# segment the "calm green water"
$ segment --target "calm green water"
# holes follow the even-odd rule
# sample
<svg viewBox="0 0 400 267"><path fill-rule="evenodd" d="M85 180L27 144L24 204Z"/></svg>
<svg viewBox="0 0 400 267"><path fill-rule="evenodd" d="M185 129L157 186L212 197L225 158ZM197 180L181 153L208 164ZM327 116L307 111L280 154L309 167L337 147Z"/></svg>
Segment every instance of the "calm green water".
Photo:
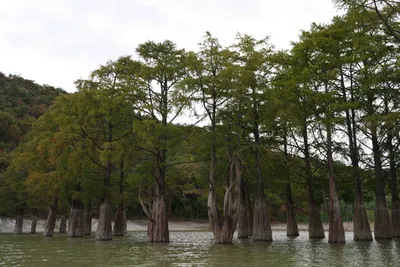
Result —
<svg viewBox="0 0 400 267"><path fill-rule="evenodd" d="M400 241L370 242L352 242L352 233L345 233L349 243L342 245L336 245L328 244L326 239L310 241L306 232L302 232L299 238L287 238L284 232L274 232L275 241L271 243L256 243L235 239L233 245L217 245L213 244L212 234L208 232L170 232L170 244L150 244L146 242L146 234L142 232L131 232L126 237L116 238L110 242L97 242L92 238L69 239L62 235L58 235L51 238L44 238L39 235L32 235L26 234L19 236L11 234L0 234L0 266L145 266L288 266L400 266Z"/></svg>

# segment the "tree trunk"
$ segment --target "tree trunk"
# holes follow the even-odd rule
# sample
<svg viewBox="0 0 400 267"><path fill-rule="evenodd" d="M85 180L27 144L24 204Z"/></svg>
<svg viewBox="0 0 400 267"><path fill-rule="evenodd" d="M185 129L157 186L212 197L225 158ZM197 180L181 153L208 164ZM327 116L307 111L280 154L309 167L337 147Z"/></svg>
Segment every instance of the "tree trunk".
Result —
<svg viewBox="0 0 400 267"><path fill-rule="evenodd" d="M309 150L308 137L307 128L306 123L303 129L304 153L304 158L306 170L307 191L308 197L308 218L309 238L325 238L325 234L320 216L320 211L317 203L315 199L313 185L311 181L313 180L313 176L311 166Z"/></svg>
<svg viewBox="0 0 400 267"><path fill-rule="evenodd" d="M103 200L103 201L100 207L99 219L98 226L95 237L95 240L103 241L107 241L112 240L112 234L111 215L110 206L109 202L108 197Z"/></svg>
<svg viewBox="0 0 400 267"><path fill-rule="evenodd" d="M290 183L289 181L286 188L287 188L287 236L299 236L299 232L296 217L296 213L293 202Z"/></svg>
<svg viewBox="0 0 400 267"><path fill-rule="evenodd" d="M56 220L56 215L58 204L58 197L54 196L56 197L53 197L52 203L50 206L50 208L46 222L45 227L43 234L44 237L52 237L54 233L54 231Z"/></svg>
<svg viewBox="0 0 400 267"><path fill-rule="evenodd" d="M380 147L376 133L376 129L372 129L371 134L372 143L374 159L375 170L376 190L376 199L375 216L374 233L375 239L389 239L393 237L393 231L392 224L390 219L389 212L385 195L384 186L384 181L382 176L382 172L381 157Z"/></svg>
<svg viewBox="0 0 400 267"><path fill-rule="evenodd" d="M290 180L290 174L288 171L287 176L288 176L287 181L286 189L287 207L287 236L299 236L299 232L296 217L296 212L294 206L292 195ZM286 128L285 128L283 136L284 146L284 152L285 156L286 164L288 163L289 157L287 145L287 133Z"/></svg>
<svg viewBox="0 0 400 267"><path fill-rule="evenodd" d="M14 231L15 234L22 234L23 232L23 215L21 214L17 216L16 219Z"/></svg>
<svg viewBox="0 0 400 267"><path fill-rule="evenodd" d="M68 221L67 237L83 237L84 235L84 209L83 204L81 200L73 200L70 215Z"/></svg>
<svg viewBox="0 0 400 267"><path fill-rule="evenodd" d="M161 189L158 189L159 193L158 193L154 200L153 207L153 212L150 219L148 223L147 238L149 242L169 242L169 230L166 212L166 206L164 194L160 193Z"/></svg>
<svg viewBox="0 0 400 267"><path fill-rule="evenodd" d="M329 228L328 243L345 243L345 235L340 209L340 202L337 194L337 190L335 180L334 164L333 160L332 141L332 127L331 122L328 121L326 125L327 137L327 155L329 175ZM328 119L332 119L333 115L328 112L327 115ZM329 85L325 84L325 90L328 94L328 86Z"/></svg>
<svg viewBox="0 0 400 267"><path fill-rule="evenodd" d="M37 209L33 209L32 219L30 233L34 234L36 233L37 219Z"/></svg>
<svg viewBox="0 0 400 267"><path fill-rule="evenodd" d="M351 107L351 114L349 110L346 110L346 120L347 132L349 143L349 147L350 157L352 165L353 171L354 186L355 190L354 195L354 203L353 226L354 235L353 239L356 241L371 241L373 240L370 226L365 208L362 190L362 185L360 176L358 147L357 143L356 120L355 109ZM348 102L347 97L347 91L345 85L344 79L344 75L342 69L340 69L341 77L341 83L343 99L346 104ZM352 77L353 73L352 68L350 68L350 99L351 103L355 103L354 96L353 85L353 81Z"/></svg>
<svg viewBox="0 0 400 267"><path fill-rule="evenodd" d="M66 233L67 231L67 221L66 217L62 216L60 220L59 231L59 233Z"/></svg>
<svg viewBox="0 0 400 267"><path fill-rule="evenodd" d="M391 184L391 194L392 202L391 213L391 217L393 229L393 237L397 238L400 237L400 202L398 193L397 180L397 174L395 154L393 143L392 144L393 139L393 135L389 132L387 143L388 143L389 157L390 170ZM391 131L392 129L388 130Z"/></svg>
<svg viewBox="0 0 400 267"><path fill-rule="evenodd" d="M114 222L113 235L116 236L123 236L125 235L127 231L126 212L123 197L124 190L125 184L124 177L125 179L124 166L124 162L121 158L120 165L120 175L119 188L119 192L121 199L119 202L116 213Z"/></svg>
<svg viewBox="0 0 400 267"><path fill-rule="evenodd" d="M113 235L116 236L124 236L124 235L126 232L126 214L125 207L123 203L120 203L118 206L115 217L113 232Z"/></svg>
<svg viewBox="0 0 400 267"><path fill-rule="evenodd" d="M88 201L88 202L84 209L84 235L86 235L90 236L92 231L92 212L91 201Z"/></svg>
<svg viewBox="0 0 400 267"><path fill-rule="evenodd" d="M247 196L248 192L246 188L246 184L243 176L240 177L238 186L239 188L239 206L238 225L237 230L238 234L238 238L248 238L250 237L252 233L251 220L251 212L249 204L247 200L249 197Z"/></svg>
<svg viewBox="0 0 400 267"><path fill-rule="evenodd" d="M353 174L355 181L355 197L353 221L354 233L354 241L371 241L373 240L370 226L367 215L362 193L362 189L360 175L358 166L353 166L353 170L354 174Z"/></svg>

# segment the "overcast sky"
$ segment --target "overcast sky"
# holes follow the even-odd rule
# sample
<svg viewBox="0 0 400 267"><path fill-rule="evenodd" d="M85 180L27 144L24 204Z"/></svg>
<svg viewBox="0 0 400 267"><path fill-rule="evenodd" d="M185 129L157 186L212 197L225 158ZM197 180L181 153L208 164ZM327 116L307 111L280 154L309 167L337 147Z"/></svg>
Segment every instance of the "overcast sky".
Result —
<svg viewBox="0 0 400 267"><path fill-rule="evenodd" d="M178 47L194 51L207 30L210 31L224 45L232 45L236 32L250 34L258 38L269 36L277 49L288 49L291 41L296 41L301 30L307 30L312 22L328 23L337 12L330 0L196 0L58 0L2 0L0 6L0 71L6 74L17 74L40 83L60 87L70 92L76 90L72 82L80 77L86 78L90 72L109 60L114 60L123 55L132 55L137 45L148 40L161 41L169 39L177 43Z"/></svg>

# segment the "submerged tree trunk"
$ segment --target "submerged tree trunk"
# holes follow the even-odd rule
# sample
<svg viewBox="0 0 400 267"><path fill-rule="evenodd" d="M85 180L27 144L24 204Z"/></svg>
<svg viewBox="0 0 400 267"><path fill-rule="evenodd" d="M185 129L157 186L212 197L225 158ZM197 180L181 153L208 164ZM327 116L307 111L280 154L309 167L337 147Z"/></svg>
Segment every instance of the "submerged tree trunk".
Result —
<svg viewBox="0 0 400 267"><path fill-rule="evenodd" d="M253 241L272 241L272 232L270 223L269 214L268 208L264 192L264 189L262 181L263 176L261 167L260 158L259 146L260 144L259 129L257 121L258 116L255 113L255 121L253 132L255 139L256 147L254 152L256 168L256 172L257 186L255 198L253 218L253 232L252 237Z"/></svg>
<svg viewBox="0 0 400 267"><path fill-rule="evenodd" d="M346 118L347 134L349 142L349 149L351 162L353 170L352 172L354 183L354 203L353 226L354 235L353 239L356 241L373 241L371 230L366 211L362 190L362 186L360 174L359 163L359 158L358 147L357 142L356 119L355 109L351 107L350 111L346 109ZM341 76L341 80L342 96L345 103L348 103L347 96L347 91L345 85L344 79L344 75L342 69L340 69ZM354 103L353 81L352 77L353 73L352 68L350 68L350 99L351 103Z"/></svg>
<svg viewBox="0 0 400 267"><path fill-rule="evenodd" d="M17 215L15 223L14 232L16 234L22 234L23 232L23 216L24 215L20 214L18 215Z"/></svg>
<svg viewBox="0 0 400 267"><path fill-rule="evenodd" d="M30 233L34 234L36 233L37 221L37 209L35 209L37 208L33 209L32 219Z"/></svg>
<svg viewBox="0 0 400 267"><path fill-rule="evenodd" d="M313 176L312 172L310 159L308 139L307 126L304 126L303 130L304 152L304 157L306 172L307 191L308 197L308 220L309 238L325 238L325 234L320 216L320 210L317 203L315 199L314 191L312 181Z"/></svg>
<svg viewBox="0 0 400 267"><path fill-rule="evenodd" d="M375 239L389 239L393 237L393 231L392 224L390 219L389 212L385 195L384 185L384 181L382 175L381 154L380 147L376 133L376 129L372 129L371 133L375 170L376 192L375 222L374 227L374 233Z"/></svg>
<svg viewBox="0 0 400 267"><path fill-rule="evenodd" d="M66 233L67 231L67 220L65 216L62 216L60 220L59 231L59 233Z"/></svg>
<svg viewBox="0 0 400 267"><path fill-rule="evenodd" d="M299 236L299 232L296 217L296 213L292 197L291 188L290 182L288 182L286 187L287 193L287 236Z"/></svg>
<svg viewBox="0 0 400 267"><path fill-rule="evenodd" d="M393 139L393 135L389 132L388 137L387 144L389 152L390 175L391 179L391 195L392 201L391 214L391 218L393 229L393 237L397 238L400 237L400 201L398 193L397 180L397 172L395 154L393 143L392 144Z"/></svg>
<svg viewBox="0 0 400 267"><path fill-rule="evenodd" d="M103 241L107 241L112 240L112 235L111 218L111 214L109 201L107 196L103 201L100 206L100 210L99 217L98 227L96 231L95 240Z"/></svg>
<svg viewBox="0 0 400 267"><path fill-rule="evenodd" d="M113 231L113 235L116 236L123 236L125 235L127 231L126 212L123 198L125 183L124 178L125 180L124 166L124 162L121 158L120 165L120 171L119 190L120 198L115 217Z"/></svg>
<svg viewBox="0 0 400 267"><path fill-rule="evenodd" d="M298 224L297 224L295 207L294 206L292 195L290 180L290 174L288 171L287 176L288 174L286 189L287 211L287 236L299 236ZM284 151L286 163L287 164L289 159L287 139L287 132L285 128L283 136L284 147Z"/></svg>
<svg viewBox="0 0 400 267"><path fill-rule="evenodd" d="M120 203L117 208L114 224L113 231L113 235L116 236L124 236L124 235L126 232L126 226L127 228L126 220L126 216L125 205L122 203Z"/></svg>
<svg viewBox="0 0 400 267"><path fill-rule="evenodd" d="M78 199L72 201L72 205L70 215L68 220L67 235L69 237L83 237L84 235L84 209L82 201Z"/></svg>
<svg viewBox="0 0 400 267"><path fill-rule="evenodd" d="M91 201L88 201L87 205L85 205L84 212L84 235L91 235L92 229L92 212Z"/></svg>
<svg viewBox="0 0 400 267"><path fill-rule="evenodd" d="M329 228L328 243L345 243L345 236L342 219L340 211L340 202L337 194L337 190L335 180L335 176L333 159L332 142L332 131L331 126L329 121L327 124L327 154L329 174Z"/></svg>
<svg viewBox="0 0 400 267"><path fill-rule="evenodd" d="M44 237L52 237L54 233L54 231L56 220L56 215L58 203L58 197L54 196L56 197L53 197L52 203L50 206L50 208L46 222L45 227L43 234Z"/></svg>
<svg viewBox="0 0 400 267"><path fill-rule="evenodd" d="M252 232L251 208L248 201L249 198L248 193L248 189L246 188L246 184L243 176L240 177L238 186L239 188L239 208L238 223L237 230L238 234L238 238L248 238L251 236Z"/></svg>

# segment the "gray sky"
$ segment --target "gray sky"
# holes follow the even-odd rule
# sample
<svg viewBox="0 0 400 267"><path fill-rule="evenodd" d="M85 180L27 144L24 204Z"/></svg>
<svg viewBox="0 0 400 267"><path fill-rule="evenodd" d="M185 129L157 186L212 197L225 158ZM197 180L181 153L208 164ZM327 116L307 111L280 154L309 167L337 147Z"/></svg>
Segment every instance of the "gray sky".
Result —
<svg viewBox="0 0 400 267"><path fill-rule="evenodd" d="M109 60L114 60L123 55L132 55L137 45L148 40L161 41L169 39L177 43L178 47L195 51L206 31L210 31L224 45L232 45L236 33L250 34L258 38L269 36L277 49L289 49L291 41L296 41L301 29L307 30L312 22L328 23L337 12L330 0L248 0L244 1L234 0L128 0L14 0L10 1L2 0L0 7L0 71L6 74L17 74L40 83L60 87L70 92L76 90L72 82L80 77L86 78L90 72Z"/></svg>

